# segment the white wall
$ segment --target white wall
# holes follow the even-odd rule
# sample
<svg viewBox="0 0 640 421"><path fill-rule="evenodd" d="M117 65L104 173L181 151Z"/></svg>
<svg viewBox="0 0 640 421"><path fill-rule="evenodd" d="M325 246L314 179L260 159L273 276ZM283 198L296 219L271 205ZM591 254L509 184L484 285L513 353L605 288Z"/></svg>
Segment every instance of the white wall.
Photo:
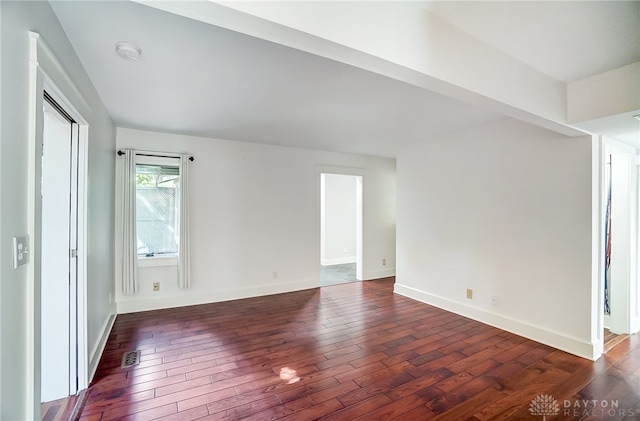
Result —
<svg viewBox="0 0 640 421"><path fill-rule="evenodd" d="M573 123L581 122L624 113L637 111L640 107L640 76L640 61L620 68L584 79L572 82L567 85L568 111L568 122Z"/></svg>
<svg viewBox="0 0 640 421"><path fill-rule="evenodd" d="M364 279L393 275L395 266L395 160L388 159L213 139L117 128L117 147L170 152L188 152L196 157L190 168L193 182L191 195L192 257L192 287L186 291L177 289L176 266L139 268L140 292L134 296L122 296L121 291L120 250L116 244L116 292L119 313L233 299L310 288L319 286L320 224L320 175L327 166L364 171ZM151 283L161 281L161 290L153 293ZM120 216L116 215L116 233ZM116 210L120 206L116 194ZM381 265L385 257L388 265Z"/></svg>
<svg viewBox="0 0 640 421"><path fill-rule="evenodd" d="M501 121L405 147L398 156L397 292L508 330L564 350L591 358L591 311L593 262L591 257L592 245L592 137L571 138L507 118ZM465 298L466 288L473 289L473 300ZM491 296L497 296L496 306L491 303Z"/></svg>
<svg viewBox="0 0 640 421"><path fill-rule="evenodd" d="M321 233L322 238L321 245L321 264L326 265L350 263L356 262L356 197L357 191L356 187L357 177L352 175L330 174L321 174L324 179L323 214Z"/></svg>
<svg viewBox="0 0 640 421"><path fill-rule="evenodd" d="M27 378L28 366L35 364L35 376L39 376L39 361L33 363L34 357L26 350L39 346L39 339L28 336L26 327L34 315L27 310L35 301L39 304L39 288L34 295L27 294L27 274L30 264L13 270L11 260L11 248L12 236L28 233L27 206L27 177L29 126L29 29L39 32L61 62L90 107L90 114L85 116L90 122L89 144L89 175L90 179L88 269L88 331L89 349L98 340L101 328L111 311L108 301L109 292L113 292L113 180L115 131L98 96L47 2L11 2L1 1L0 5L1 25L1 78L0 161L0 345L0 419L15 420L39 418L39 391L33 388L40 383L34 378ZM33 249L33 236L30 240Z"/></svg>

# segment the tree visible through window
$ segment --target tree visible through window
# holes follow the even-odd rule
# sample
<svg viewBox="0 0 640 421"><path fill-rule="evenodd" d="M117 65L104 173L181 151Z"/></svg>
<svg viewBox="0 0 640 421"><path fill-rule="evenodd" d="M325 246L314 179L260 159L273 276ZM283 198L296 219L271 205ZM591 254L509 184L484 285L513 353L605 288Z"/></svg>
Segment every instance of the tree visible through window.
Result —
<svg viewBox="0 0 640 421"><path fill-rule="evenodd" d="M180 175L178 166L137 163L136 168L136 215L137 237L137 251L139 256L150 256L166 254L174 254L178 252L178 232L179 196Z"/></svg>

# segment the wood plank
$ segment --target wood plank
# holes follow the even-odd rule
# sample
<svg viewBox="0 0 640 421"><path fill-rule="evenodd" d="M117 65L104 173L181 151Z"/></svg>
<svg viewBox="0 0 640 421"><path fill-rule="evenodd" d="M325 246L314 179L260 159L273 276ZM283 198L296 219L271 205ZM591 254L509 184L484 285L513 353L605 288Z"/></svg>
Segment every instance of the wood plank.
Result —
<svg viewBox="0 0 640 421"><path fill-rule="evenodd" d="M118 315L78 419L85 421L105 421L115 419L156 419L177 421L233 419L326 420L507 420L532 418L528 411L530 400L540 393L550 394L560 401L619 399L621 405L640 406L640 335L626 337L595 363L393 293L393 278L383 280L333 286L270 296L165 310ZM138 368L120 369L122 351L140 348L143 360ZM55 421L63 403L43 404L43 419ZM295 373L296 380L279 376L285 367Z"/></svg>

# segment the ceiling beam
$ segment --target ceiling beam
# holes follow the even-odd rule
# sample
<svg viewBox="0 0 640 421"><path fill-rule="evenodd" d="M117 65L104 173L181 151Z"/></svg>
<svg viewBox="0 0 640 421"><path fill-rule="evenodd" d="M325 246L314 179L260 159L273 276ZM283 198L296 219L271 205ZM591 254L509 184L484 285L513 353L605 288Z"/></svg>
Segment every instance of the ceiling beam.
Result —
<svg viewBox="0 0 640 421"><path fill-rule="evenodd" d="M567 124L566 85L536 70L429 13L421 3L372 2L367 4L347 2L157 2L146 0L136 2L169 12L297 49L377 73L392 78L569 136L584 135L582 131ZM331 25L326 24L331 17Z"/></svg>

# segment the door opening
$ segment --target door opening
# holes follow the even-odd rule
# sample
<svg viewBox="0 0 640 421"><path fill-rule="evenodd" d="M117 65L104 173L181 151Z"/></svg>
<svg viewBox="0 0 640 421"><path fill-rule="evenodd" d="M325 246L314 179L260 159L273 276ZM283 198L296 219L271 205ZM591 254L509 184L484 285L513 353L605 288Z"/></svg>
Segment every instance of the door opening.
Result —
<svg viewBox="0 0 640 421"><path fill-rule="evenodd" d="M633 316L637 311L638 299L632 292L636 287L637 278L634 274L637 268L634 264L634 232L637 228L633 218L637 218L636 195L634 191L634 175L635 167L632 160L634 156L633 149L607 139L604 146L604 182L603 207L604 211L602 251L603 265L604 306L601 310L604 314L604 352L610 349L635 330Z"/></svg>
<svg viewBox="0 0 640 421"><path fill-rule="evenodd" d="M323 286L341 283L363 280L362 225L362 176L327 173L321 173L321 207L320 264L321 268L320 283Z"/></svg>
<svg viewBox="0 0 640 421"><path fill-rule="evenodd" d="M78 276L77 250L78 246L78 204L79 128L75 120L45 91L44 104L42 168L41 293L41 401L45 402L67 397L76 394L78 387L77 304Z"/></svg>

